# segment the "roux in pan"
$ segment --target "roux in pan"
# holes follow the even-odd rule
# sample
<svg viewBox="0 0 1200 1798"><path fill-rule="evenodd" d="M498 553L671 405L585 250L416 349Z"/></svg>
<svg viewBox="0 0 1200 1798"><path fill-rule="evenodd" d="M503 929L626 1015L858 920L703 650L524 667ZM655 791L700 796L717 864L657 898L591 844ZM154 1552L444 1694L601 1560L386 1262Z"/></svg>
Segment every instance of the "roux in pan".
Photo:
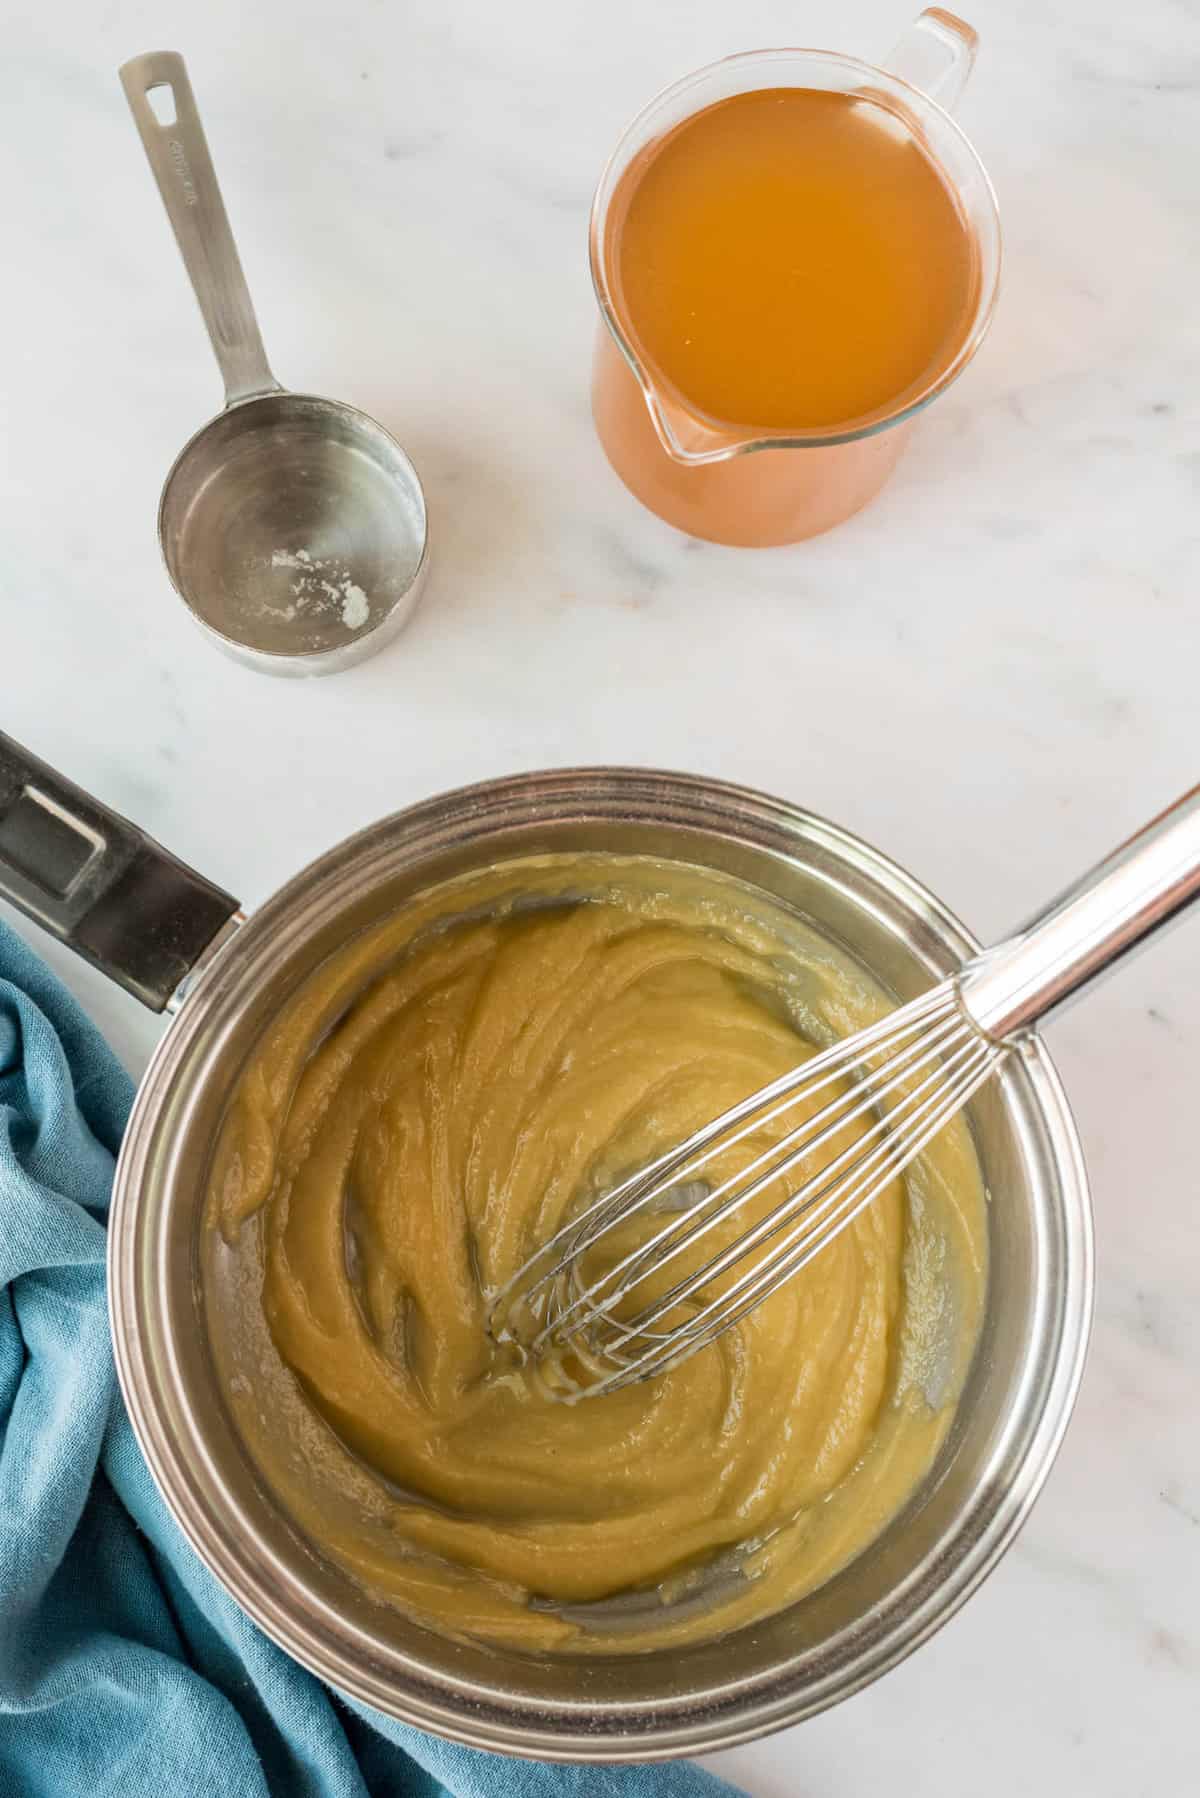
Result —
<svg viewBox="0 0 1200 1798"><path fill-rule="evenodd" d="M245 1443L285 1509L321 1549L369 1588L444 1631L530 1647L630 1648L707 1637L778 1609L820 1583L870 1542L921 1482L949 1425L979 1327L986 1277L984 1193L968 1130L956 1120L909 1172L807 1269L714 1345L661 1378L573 1406L557 1403L486 1334L487 1299L588 1192L654 1155L827 1041L881 1016L887 1002L854 962L759 894L701 872L628 859L558 857L508 866L436 890L329 958L269 1026L237 1089L213 1164L206 1243L206 1300L217 1365Z"/></svg>

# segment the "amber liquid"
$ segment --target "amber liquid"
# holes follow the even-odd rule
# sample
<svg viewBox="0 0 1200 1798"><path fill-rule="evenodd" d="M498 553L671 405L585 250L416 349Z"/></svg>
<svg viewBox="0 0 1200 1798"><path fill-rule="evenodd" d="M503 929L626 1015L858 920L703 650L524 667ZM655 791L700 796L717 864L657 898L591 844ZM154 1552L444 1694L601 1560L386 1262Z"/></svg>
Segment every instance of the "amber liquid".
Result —
<svg viewBox="0 0 1200 1798"><path fill-rule="evenodd" d="M657 379L664 379L689 408L721 423L766 430L846 428L900 410L937 379L967 336L977 303L978 273L973 237L945 178L900 118L871 100L805 88L776 88L736 95L686 119L628 169L610 214L610 257L622 319Z"/></svg>

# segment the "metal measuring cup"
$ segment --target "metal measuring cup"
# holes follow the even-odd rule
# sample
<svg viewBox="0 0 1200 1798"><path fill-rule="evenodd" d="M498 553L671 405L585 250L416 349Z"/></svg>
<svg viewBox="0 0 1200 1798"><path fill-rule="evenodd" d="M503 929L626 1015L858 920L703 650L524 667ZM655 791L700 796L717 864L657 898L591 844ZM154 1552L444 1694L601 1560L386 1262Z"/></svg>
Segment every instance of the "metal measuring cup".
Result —
<svg viewBox="0 0 1200 1798"><path fill-rule="evenodd" d="M224 378L226 408L187 442L167 476L159 505L159 542L173 586L207 635L233 657L267 673L311 676L342 670L372 654L401 631L416 605L427 567L427 512L418 473L398 443L375 420L347 404L281 389L268 363L183 59L175 52L156 52L132 59L119 72ZM168 89L157 111L148 96L156 89Z"/></svg>

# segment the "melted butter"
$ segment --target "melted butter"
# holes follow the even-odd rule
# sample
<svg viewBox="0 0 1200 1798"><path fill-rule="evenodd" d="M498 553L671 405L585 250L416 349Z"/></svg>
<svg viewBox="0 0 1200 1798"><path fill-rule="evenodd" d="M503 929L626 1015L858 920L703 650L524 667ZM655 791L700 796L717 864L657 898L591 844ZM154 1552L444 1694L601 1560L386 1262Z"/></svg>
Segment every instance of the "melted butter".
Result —
<svg viewBox="0 0 1200 1798"><path fill-rule="evenodd" d="M571 1407L556 1403L486 1335L487 1301L588 1190L647 1159L830 1040L879 1017L888 1007L857 966L762 896L709 875L634 861L557 859L512 865L435 890L325 962L269 1027L239 1084L214 1158L207 1215L205 1287L214 1352L231 1408L251 1453L288 1512L328 1556L371 1590L443 1630L525 1647L650 1645L703 1638L776 1610L821 1583L872 1540L922 1481L948 1428L977 1333L985 1288L985 1199L968 1132L958 1122L930 1147L904 1187L897 1184L801 1274L709 1349L659 1379Z"/></svg>

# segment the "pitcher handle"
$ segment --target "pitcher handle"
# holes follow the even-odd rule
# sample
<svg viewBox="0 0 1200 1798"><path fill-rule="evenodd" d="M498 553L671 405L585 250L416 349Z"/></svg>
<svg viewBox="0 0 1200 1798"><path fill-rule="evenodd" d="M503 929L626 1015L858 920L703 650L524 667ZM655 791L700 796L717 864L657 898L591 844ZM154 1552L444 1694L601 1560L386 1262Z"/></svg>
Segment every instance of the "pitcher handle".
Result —
<svg viewBox="0 0 1200 1798"><path fill-rule="evenodd" d="M950 112L954 110L972 70L978 46L978 34L964 20L941 8L930 8L923 11L904 32L883 65L884 70L905 81Z"/></svg>
<svg viewBox="0 0 1200 1798"><path fill-rule="evenodd" d="M169 854L137 827L71 783L0 732L0 895L155 1011L170 1009L177 993L239 915L237 900Z"/></svg>

